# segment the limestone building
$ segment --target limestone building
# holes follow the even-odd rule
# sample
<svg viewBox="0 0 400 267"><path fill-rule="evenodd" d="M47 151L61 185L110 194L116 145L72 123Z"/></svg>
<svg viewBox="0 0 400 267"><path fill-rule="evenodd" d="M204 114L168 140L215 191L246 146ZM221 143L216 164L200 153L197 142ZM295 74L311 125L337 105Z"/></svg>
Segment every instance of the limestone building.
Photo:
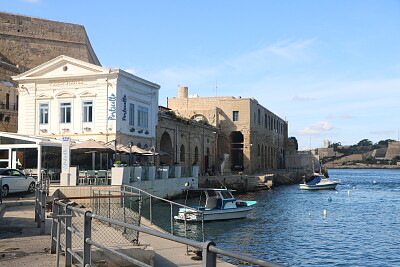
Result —
<svg viewBox="0 0 400 267"><path fill-rule="evenodd" d="M53 21L32 17L0 12L0 131L17 132L18 98L18 91L15 89L17 85L12 81L11 76L17 75L52 59L60 55L67 55L97 65L101 65L92 48L84 27L80 25Z"/></svg>
<svg viewBox="0 0 400 267"><path fill-rule="evenodd" d="M168 108L171 108L176 114L190 119L203 121L220 129L217 139L218 155L216 160L221 172L231 171L235 172L254 173L274 169L285 168L285 145L288 139L288 123L266 108L259 104L257 100L253 98L236 98L231 96L219 97L188 97L188 87L178 87L178 96L168 100Z"/></svg>
<svg viewBox="0 0 400 267"><path fill-rule="evenodd" d="M216 152L216 140L218 129L214 126L206 124L201 121L191 120L177 117L171 110L160 106L159 110L157 130L157 147L163 152L165 152L169 155L160 155L160 162L170 166L177 163L187 169L192 165L198 165L201 174L209 173L210 174L214 172L216 168L215 164Z"/></svg>
<svg viewBox="0 0 400 267"><path fill-rule="evenodd" d="M60 56L12 78L19 83L20 105L19 110L23 116L19 116L18 122L19 126L18 133L24 135L48 136L55 137L69 136L73 139L82 140L93 139L106 142L114 140L121 144L127 145L132 142L141 147L149 147L155 144L158 107L158 91L161 86L119 69L110 69L66 56Z"/></svg>

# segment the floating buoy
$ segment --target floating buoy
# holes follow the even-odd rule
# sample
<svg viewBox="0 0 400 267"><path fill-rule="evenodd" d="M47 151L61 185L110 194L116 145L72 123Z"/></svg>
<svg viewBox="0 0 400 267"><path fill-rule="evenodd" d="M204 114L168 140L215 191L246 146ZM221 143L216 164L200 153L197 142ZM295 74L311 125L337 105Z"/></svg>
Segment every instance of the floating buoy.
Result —
<svg viewBox="0 0 400 267"><path fill-rule="evenodd" d="M327 214L327 212L324 208L323 215L326 216Z"/></svg>
<svg viewBox="0 0 400 267"><path fill-rule="evenodd" d="M332 201L332 198L330 197L329 196L328 201Z"/></svg>
<svg viewBox="0 0 400 267"><path fill-rule="evenodd" d="M308 215L311 216L311 213L309 211Z"/></svg>
<svg viewBox="0 0 400 267"><path fill-rule="evenodd" d="M350 195L350 191L347 191L348 195Z"/></svg>
<svg viewBox="0 0 400 267"><path fill-rule="evenodd" d="M373 182L373 184L376 184L377 183L374 179Z"/></svg>
<svg viewBox="0 0 400 267"><path fill-rule="evenodd" d="M338 191L336 191L336 194L338 194Z"/></svg>

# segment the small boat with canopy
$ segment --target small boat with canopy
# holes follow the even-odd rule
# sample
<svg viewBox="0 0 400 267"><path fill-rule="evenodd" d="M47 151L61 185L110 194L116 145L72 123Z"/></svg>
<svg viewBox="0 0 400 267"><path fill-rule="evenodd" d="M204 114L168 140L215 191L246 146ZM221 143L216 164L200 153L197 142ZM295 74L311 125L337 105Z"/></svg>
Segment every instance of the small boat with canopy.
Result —
<svg viewBox="0 0 400 267"><path fill-rule="evenodd" d="M188 208L180 208L177 216L173 217L177 220L181 221L185 221L185 216L187 221L203 221L223 220L232 219L245 218L248 214L254 207L257 201L246 201L238 200L233 196L231 192L235 190L223 189L210 189L200 188L198 189L188 189L188 191L192 191L203 192L205 196L205 205L201 206L197 206Z"/></svg>
<svg viewBox="0 0 400 267"><path fill-rule="evenodd" d="M334 181L330 180L326 177L325 176L318 173L314 173L311 177L311 179L309 182L305 182L299 185L299 189L306 190L318 190L331 189L335 189L336 187L340 182L338 181Z"/></svg>

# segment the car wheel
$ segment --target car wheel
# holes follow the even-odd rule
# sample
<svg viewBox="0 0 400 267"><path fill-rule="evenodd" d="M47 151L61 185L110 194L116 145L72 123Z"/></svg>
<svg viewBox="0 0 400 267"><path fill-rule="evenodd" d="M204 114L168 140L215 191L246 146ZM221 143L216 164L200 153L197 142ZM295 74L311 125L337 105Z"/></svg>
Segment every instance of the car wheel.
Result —
<svg viewBox="0 0 400 267"><path fill-rule="evenodd" d="M3 198L7 196L9 191L8 185L7 187L5 184L2 188L2 192L1 193Z"/></svg>
<svg viewBox="0 0 400 267"><path fill-rule="evenodd" d="M30 193L34 193L35 191L35 183L34 182L30 183L30 184L28 188L28 192Z"/></svg>

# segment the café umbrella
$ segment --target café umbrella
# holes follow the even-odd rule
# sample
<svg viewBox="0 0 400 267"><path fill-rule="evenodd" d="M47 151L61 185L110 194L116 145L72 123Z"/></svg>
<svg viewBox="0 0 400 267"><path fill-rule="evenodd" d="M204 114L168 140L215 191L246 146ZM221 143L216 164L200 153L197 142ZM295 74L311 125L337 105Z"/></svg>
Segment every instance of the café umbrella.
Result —
<svg viewBox="0 0 400 267"><path fill-rule="evenodd" d="M92 169L95 169L95 154L96 152L101 153L107 153L114 152L114 150L110 147L106 145L101 142L91 139L90 139L75 145L71 147L71 150L74 151L88 153L92 153Z"/></svg>

